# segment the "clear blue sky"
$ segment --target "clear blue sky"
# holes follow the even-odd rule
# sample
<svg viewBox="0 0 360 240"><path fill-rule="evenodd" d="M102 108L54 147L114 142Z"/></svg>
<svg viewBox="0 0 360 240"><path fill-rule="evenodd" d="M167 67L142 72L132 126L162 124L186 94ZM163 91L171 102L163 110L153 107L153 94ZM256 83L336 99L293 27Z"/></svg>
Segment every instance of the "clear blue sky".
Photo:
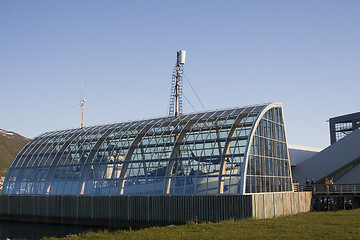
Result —
<svg viewBox="0 0 360 240"><path fill-rule="evenodd" d="M81 116L80 105L81 82L84 78L84 96L86 100L85 123L91 125L163 116L168 112L171 78L176 59L176 52L181 49L187 50L187 60L184 70L207 110L225 108L269 102L283 102L288 144L323 148L329 144L328 118L359 111L360 101L360 1L356 0L260 1L208 1L193 0L173 1L93 1L89 0L39 1L5 1L0 1L0 128L17 132L27 137L32 138L46 131L80 126ZM198 111L203 109L184 80L184 93ZM193 108L184 99L184 112L194 112Z"/></svg>

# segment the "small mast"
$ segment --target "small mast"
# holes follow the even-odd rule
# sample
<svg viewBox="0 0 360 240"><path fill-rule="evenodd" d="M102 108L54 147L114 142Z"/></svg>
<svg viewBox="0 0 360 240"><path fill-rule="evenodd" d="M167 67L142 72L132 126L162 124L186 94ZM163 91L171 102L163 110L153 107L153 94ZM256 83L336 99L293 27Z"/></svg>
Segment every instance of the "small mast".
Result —
<svg viewBox="0 0 360 240"><path fill-rule="evenodd" d="M81 122L81 126L85 133L86 131L84 124L84 109L86 100L84 99L81 100L81 104L80 107L81 105L82 118Z"/></svg>
<svg viewBox="0 0 360 240"><path fill-rule="evenodd" d="M84 131L85 133L86 131L84 123L84 112L85 104L86 100L83 97L83 91L84 85L84 81L82 80L81 96L80 102L81 112L81 127Z"/></svg>

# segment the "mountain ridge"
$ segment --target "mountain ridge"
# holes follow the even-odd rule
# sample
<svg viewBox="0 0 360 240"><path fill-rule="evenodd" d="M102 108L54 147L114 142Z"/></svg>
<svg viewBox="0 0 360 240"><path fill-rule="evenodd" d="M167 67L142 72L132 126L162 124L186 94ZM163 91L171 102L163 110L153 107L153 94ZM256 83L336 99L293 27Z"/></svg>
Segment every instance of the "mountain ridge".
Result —
<svg viewBox="0 0 360 240"><path fill-rule="evenodd" d="M31 139L25 137L17 133L11 131L3 130L5 129L0 129L0 176L5 176L6 173L13 160L18 153Z"/></svg>

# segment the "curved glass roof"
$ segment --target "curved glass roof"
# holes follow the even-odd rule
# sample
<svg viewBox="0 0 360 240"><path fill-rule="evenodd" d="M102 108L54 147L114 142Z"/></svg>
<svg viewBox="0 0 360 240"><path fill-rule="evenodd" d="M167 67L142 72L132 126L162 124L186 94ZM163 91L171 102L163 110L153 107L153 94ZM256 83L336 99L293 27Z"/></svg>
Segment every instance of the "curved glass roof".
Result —
<svg viewBox="0 0 360 240"><path fill-rule="evenodd" d="M98 195L148 195L171 194L177 195L210 194L240 194L264 192L293 191L292 182L281 103L271 103L230 109L187 114L176 117L167 117L87 127L86 132L81 128L51 131L40 135L27 144L15 158L9 170L4 183L3 194Z"/></svg>

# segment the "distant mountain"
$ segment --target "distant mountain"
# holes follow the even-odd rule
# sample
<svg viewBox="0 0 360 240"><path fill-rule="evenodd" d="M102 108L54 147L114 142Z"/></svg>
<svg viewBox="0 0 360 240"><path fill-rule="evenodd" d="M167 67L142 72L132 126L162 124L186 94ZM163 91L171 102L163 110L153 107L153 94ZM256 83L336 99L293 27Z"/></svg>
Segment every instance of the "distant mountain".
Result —
<svg viewBox="0 0 360 240"><path fill-rule="evenodd" d="M6 173L10 165L14 158L17 154L31 139L29 139L18 134L13 132L0 129L0 176L5 176Z"/></svg>

